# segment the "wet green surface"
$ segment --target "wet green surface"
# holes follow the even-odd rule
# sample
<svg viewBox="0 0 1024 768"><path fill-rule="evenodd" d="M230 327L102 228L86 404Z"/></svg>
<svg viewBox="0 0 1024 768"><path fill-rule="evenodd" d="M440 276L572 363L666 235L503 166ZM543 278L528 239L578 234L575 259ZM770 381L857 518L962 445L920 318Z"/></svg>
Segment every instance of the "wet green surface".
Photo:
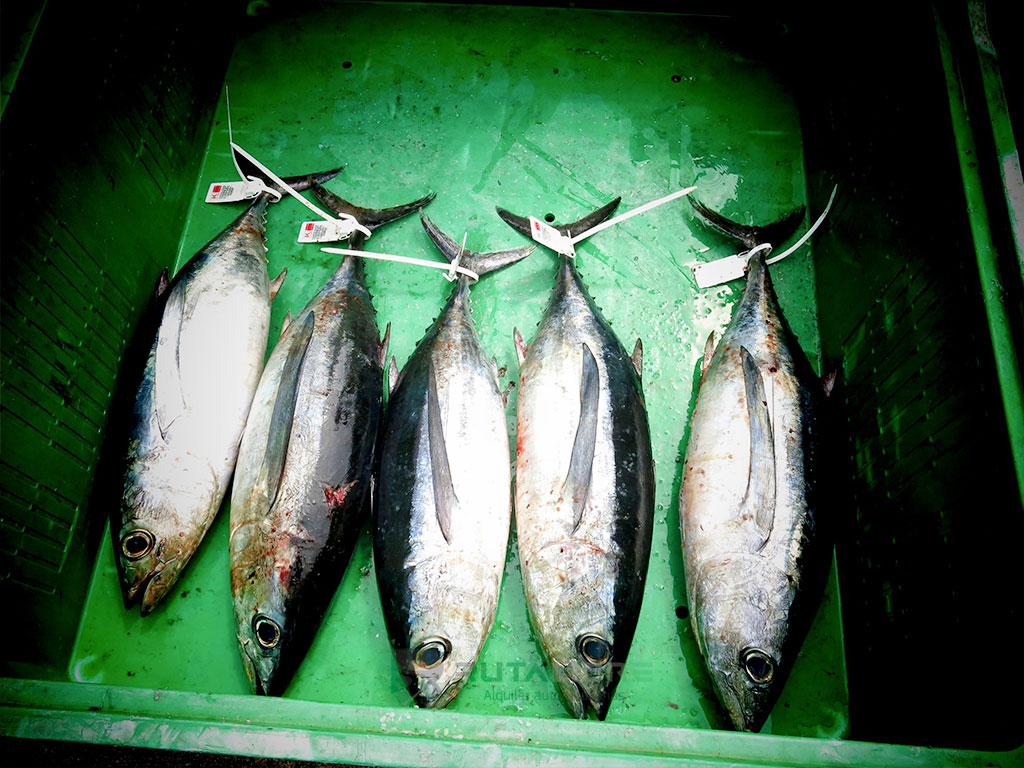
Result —
<svg viewBox="0 0 1024 768"><path fill-rule="evenodd" d="M494 205L566 222L621 194L624 211L694 182L704 203L746 222L773 220L806 201L802 146L796 106L770 66L756 56L752 33L727 20L523 9L353 5L269 23L238 42L228 73L235 141L281 175L346 165L329 187L359 205L383 207L437 192L428 214L445 230L479 252L523 243L493 212ZM679 469L699 356L709 331L723 329L741 284L698 291L686 265L734 252L729 243L695 223L685 201L676 201L601 233L579 248L579 271L628 350L638 336L644 339L644 378L658 478L654 538L646 593L633 647L608 721L691 728L725 727L687 621L676 616L685 596L678 527ZM224 511L170 598L149 617L123 611L108 538L102 543L68 674L76 681L211 693L246 693L248 688L235 643L227 563L227 515ZM364 534L317 640L287 693L288 698L391 708L411 706L387 643L366 530ZM513 536L496 624L476 670L450 709L458 712L568 718L530 633ZM838 594L833 571L821 612L765 732L841 738L849 725ZM507 370L504 381L517 377L512 327L529 339L549 297L556 259L544 249L517 265L488 277L473 290L474 310L483 344ZM391 346L401 368L450 290L440 272L371 261L367 268L381 326L392 325ZM300 309L334 269L336 258L295 240L300 223L311 215L293 199L271 209L267 234L271 277L287 266L289 275L273 307L272 340L286 311ZM209 183L233 178L223 97L176 267L235 217L240 207L203 204ZM813 362L819 350L810 247L772 268L783 310ZM378 231L366 248L422 258L441 259L414 218ZM510 436L514 429L515 389L508 408Z"/></svg>

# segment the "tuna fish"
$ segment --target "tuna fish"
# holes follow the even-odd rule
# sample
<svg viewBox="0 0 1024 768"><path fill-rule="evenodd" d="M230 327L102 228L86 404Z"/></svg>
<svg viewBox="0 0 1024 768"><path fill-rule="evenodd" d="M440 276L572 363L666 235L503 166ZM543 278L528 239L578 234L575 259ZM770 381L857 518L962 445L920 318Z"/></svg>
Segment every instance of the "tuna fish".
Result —
<svg viewBox="0 0 1024 768"><path fill-rule="evenodd" d="M633 638L643 595L651 543L655 482L650 435L641 382L642 344L638 338L632 356L626 352L584 287L572 258L561 255L554 293L529 347L514 333L520 364L518 395L515 500L518 543L528 609L535 635L545 653L568 710L579 719L592 709L600 720L606 717ZM583 220L558 228L563 235L575 236L605 219L618 204L618 199ZM498 208L499 215L516 230L529 234L529 221Z"/></svg>
<svg viewBox="0 0 1024 768"><path fill-rule="evenodd" d="M499 386L497 363L482 348L470 311L470 278L461 274L443 311L428 330L398 377L392 358L391 390L385 422L378 490L375 500L377 525L374 542L374 561L387 629L400 671L415 702L421 707L444 708L454 699L469 677L492 626L496 611L505 562L511 512L510 457L504 398ZM531 246L484 254L462 250L421 212L424 228L445 257L482 276L524 258L534 250Z"/></svg>
<svg viewBox="0 0 1024 768"><path fill-rule="evenodd" d="M153 327L139 331L154 337L135 341L149 348L129 419L120 503L111 509L111 532L126 608L140 602L142 615L149 613L175 582L204 537L222 503L235 462L240 439L265 357L271 302L286 274L270 282L266 271L265 214L272 195L263 191L231 225L194 255L169 283L165 272L158 287ZM287 180L295 189L306 189L312 181L332 178L340 170Z"/></svg>
<svg viewBox="0 0 1024 768"><path fill-rule="evenodd" d="M814 464L818 434L817 412L822 386L784 322L762 252L758 252L748 261L745 291L716 347L713 332L706 345L696 405L692 417L679 500L688 597L693 629L717 694L737 730L758 731L763 726L788 676L820 598L831 549L821 535L816 506ZM705 219L751 248L760 243L782 240L802 217L801 210L772 229L758 229L737 224L690 200Z"/></svg>
<svg viewBox="0 0 1024 768"><path fill-rule="evenodd" d="M358 533L366 521L383 392L383 371L388 334L381 340L361 258L348 256L309 303L286 325L261 377L242 440L232 493L230 520L230 563L237 636L243 664L254 694L279 695L284 691L311 644L350 559ZM351 215L371 231L416 210L434 198L432 194L413 203L384 210L358 208L316 184L315 195L335 213ZM350 239L351 248L359 248L364 237L358 230Z"/></svg>

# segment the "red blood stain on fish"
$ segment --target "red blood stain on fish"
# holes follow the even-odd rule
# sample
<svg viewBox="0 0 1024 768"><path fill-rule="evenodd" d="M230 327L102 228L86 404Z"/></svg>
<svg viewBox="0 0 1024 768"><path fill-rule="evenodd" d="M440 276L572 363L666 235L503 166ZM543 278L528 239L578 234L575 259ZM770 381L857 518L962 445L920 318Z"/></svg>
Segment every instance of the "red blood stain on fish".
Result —
<svg viewBox="0 0 1024 768"><path fill-rule="evenodd" d="M356 481L332 487L326 484L321 484L327 502L330 507L334 508L342 506L345 502L348 494L355 485Z"/></svg>

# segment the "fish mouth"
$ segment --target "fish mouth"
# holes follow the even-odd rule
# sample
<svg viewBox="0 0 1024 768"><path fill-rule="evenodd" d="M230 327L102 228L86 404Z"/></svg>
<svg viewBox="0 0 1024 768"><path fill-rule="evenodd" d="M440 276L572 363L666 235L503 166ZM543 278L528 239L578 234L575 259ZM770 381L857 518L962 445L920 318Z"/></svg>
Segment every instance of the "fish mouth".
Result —
<svg viewBox="0 0 1024 768"><path fill-rule="evenodd" d="M451 681L437 697L429 697L418 691L413 695L417 706L421 708L438 709L445 709L457 695L462 688L463 678Z"/></svg>
<svg viewBox="0 0 1024 768"><path fill-rule="evenodd" d="M561 693L573 716L579 719L585 718L589 700L583 688L568 672L567 665L555 659L551 659L555 665L554 670L556 682Z"/></svg>

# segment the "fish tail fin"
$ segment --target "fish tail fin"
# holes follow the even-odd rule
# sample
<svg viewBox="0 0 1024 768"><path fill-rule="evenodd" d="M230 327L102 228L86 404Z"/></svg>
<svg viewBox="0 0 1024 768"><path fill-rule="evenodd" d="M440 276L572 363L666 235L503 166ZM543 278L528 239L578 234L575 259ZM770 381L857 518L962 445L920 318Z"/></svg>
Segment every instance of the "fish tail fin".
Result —
<svg viewBox="0 0 1024 768"><path fill-rule="evenodd" d="M362 225L372 231L421 209L435 198L435 193L431 192L415 201L393 207L378 209L360 207L344 199L315 182L311 186L313 192L317 199L336 214L345 214L353 217Z"/></svg>
<svg viewBox="0 0 1024 768"><path fill-rule="evenodd" d="M479 253L463 248L432 222L421 209L420 214L421 222L428 235L447 260L452 263L461 253L460 265L475 272L481 276L517 262L529 255L535 250L535 246L523 246L516 248L497 252Z"/></svg>
<svg viewBox="0 0 1024 768"><path fill-rule="evenodd" d="M737 239L749 250L765 242L774 245L781 244L793 234L803 219L805 208L801 206L776 222L761 226L740 224L709 208L690 195L689 202L705 222L715 229L730 237Z"/></svg>
<svg viewBox="0 0 1024 768"><path fill-rule="evenodd" d="M574 222L562 225L552 224L563 236L573 237L587 231L608 218L621 201L621 197L616 197L615 199L584 217ZM503 208L496 207L497 214L511 227L522 234L532 238L529 218L514 214Z"/></svg>
<svg viewBox="0 0 1024 768"><path fill-rule="evenodd" d="M281 177L294 191L303 191L318 183L325 183L336 176L341 172L342 166L334 169L319 172L286 177ZM253 176L262 180L269 188L283 193L284 191L277 183L248 159L233 149L234 159L243 176L247 178Z"/></svg>

